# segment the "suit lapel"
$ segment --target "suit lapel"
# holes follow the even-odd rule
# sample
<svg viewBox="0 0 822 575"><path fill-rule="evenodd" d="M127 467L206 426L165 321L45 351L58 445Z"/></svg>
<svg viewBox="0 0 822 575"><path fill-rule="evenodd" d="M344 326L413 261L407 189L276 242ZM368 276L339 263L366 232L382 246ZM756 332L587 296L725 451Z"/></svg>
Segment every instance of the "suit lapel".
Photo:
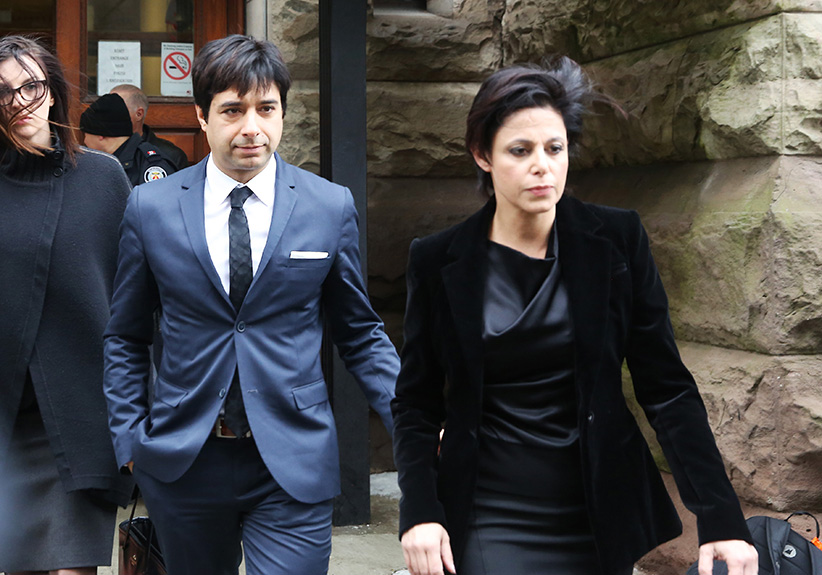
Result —
<svg viewBox="0 0 822 575"><path fill-rule="evenodd" d="M275 153L274 158L277 163L277 168L275 182L275 193L271 224L268 236L261 260L249 290L251 291L266 266L269 262L282 236L293 211L297 196L296 186L290 166L281 159L279 155Z"/></svg>
<svg viewBox="0 0 822 575"><path fill-rule="evenodd" d="M452 317L465 360L469 381L479 383L474 387L479 395L483 379L482 352L484 282L487 266L487 236L491 218L495 210L495 203L492 198L482 210L466 220L452 241L448 253L455 260L442 268L441 274Z"/></svg>
<svg viewBox="0 0 822 575"><path fill-rule="evenodd" d="M184 191L179 201L186 230L194 253L209 279L225 301L231 305L228 295L225 290L211 258L206 241L204 219L204 191L206 158L192 168L189 177L185 179L181 185Z"/></svg>
<svg viewBox="0 0 822 575"><path fill-rule="evenodd" d="M595 373L586 378L587 371L599 365L603 350L607 347L605 327L608 319L610 292L611 242L595 233L602 226L601 221L578 201L571 198L565 198L557 205L557 231L559 242L559 258L563 276L569 295L575 342L575 368L578 384L586 386L593 384Z"/></svg>

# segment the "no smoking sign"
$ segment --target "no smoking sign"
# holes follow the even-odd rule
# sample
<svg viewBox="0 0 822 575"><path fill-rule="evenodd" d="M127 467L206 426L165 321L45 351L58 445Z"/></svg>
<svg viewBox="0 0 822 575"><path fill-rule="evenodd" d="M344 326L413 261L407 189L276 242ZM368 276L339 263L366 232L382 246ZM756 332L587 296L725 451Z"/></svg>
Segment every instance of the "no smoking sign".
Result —
<svg viewBox="0 0 822 575"><path fill-rule="evenodd" d="M171 80L183 80L190 74L191 68L191 62L188 56L181 52L173 52L165 57L163 65L164 72Z"/></svg>
<svg viewBox="0 0 822 575"><path fill-rule="evenodd" d="M192 89L191 72L194 48L193 44L183 43L162 43L162 52L161 56L162 62L161 92L162 96L192 96Z"/></svg>

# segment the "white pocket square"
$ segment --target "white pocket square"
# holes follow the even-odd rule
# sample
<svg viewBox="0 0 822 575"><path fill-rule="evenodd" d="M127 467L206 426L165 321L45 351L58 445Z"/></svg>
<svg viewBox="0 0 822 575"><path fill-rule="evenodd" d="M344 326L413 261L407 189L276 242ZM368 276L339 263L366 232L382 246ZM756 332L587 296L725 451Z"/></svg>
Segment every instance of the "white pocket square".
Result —
<svg viewBox="0 0 822 575"><path fill-rule="evenodd" d="M290 251L290 259L310 260L321 259L327 259L329 255L328 252L322 251L295 251Z"/></svg>

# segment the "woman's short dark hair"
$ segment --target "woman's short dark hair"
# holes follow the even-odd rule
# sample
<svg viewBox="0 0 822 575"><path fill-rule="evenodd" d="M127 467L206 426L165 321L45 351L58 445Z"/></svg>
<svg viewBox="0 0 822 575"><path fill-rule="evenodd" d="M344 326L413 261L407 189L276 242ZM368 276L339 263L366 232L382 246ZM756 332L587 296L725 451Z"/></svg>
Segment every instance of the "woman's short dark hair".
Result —
<svg viewBox="0 0 822 575"><path fill-rule="evenodd" d="M236 34L208 42L195 57L192 71L193 91L195 104L201 108L204 117L207 121L211 101L215 95L230 89L236 90L241 97L250 91L267 90L273 83L279 90L283 113L287 106L287 93L291 85L290 74L277 47L269 41L255 39L249 36Z"/></svg>
<svg viewBox="0 0 822 575"><path fill-rule="evenodd" d="M32 62L40 68L47 82L50 94L54 99L54 104L50 107L48 119L53 130L59 138L69 159L73 160L80 148L69 120L70 91L61 62L51 51L38 41L28 37L16 35L11 35L0 38L0 63L12 58L31 75L35 75L31 67ZM0 114L0 144L5 148L12 148L22 152L43 154L38 148L15 134L12 128L17 117L40 104L39 101L11 115Z"/></svg>
<svg viewBox="0 0 822 575"><path fill-rule="evenodd" d="M487 158L492 150L494 138L500 127L509 116L523 109L538 107L550 107L561 115L567 132L569 150L574 150L581 136L583 116L591 102L598 97L594 91L593 84L578 64L566 56L554 56L545 60L542 66L526 64L504 68L494 73L483 82L474 100L468 116L465 141L468 152ZM477 167L480 188L490 194L493 190L490 174Z"/></svg>

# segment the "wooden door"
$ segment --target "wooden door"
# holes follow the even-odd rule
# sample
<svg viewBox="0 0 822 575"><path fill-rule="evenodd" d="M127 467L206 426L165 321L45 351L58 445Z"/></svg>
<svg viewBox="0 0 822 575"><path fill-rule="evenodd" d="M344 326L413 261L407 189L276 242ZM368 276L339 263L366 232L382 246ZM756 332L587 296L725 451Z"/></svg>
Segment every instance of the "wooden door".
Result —
<svg viewBox="0 0 822 575"><path fill-rule="evenodd" d="M89 54L96 54L96 42L103 40L139 41L143 56L143 71L145 75L146 60L157 58L160 43L169 35L164 32L141 29L140 22L134 22L132 31L127 25L116 32L96 30L94 25L95 17L90 18L89 7L95 8L92 0L56 0L56 19L55 42L57 53L65 67L74 91L76 105L72 109L72 119L76 126L83 108L96 99L96 66ZM149 107L146 122L160 136L172 141L184 150L192 163L199 161L208 153L208 145L196 119L192 97L168 97L148 89L144 81L143 88L149 98ZM195 53L207 42L230 34L243 32L244 0L187 0L192 20L187 27L189 31L183 41L193 42ZM121 0L108 6L128 8L156 0ZM166 0L170 3L178 0Z"/></svg>

